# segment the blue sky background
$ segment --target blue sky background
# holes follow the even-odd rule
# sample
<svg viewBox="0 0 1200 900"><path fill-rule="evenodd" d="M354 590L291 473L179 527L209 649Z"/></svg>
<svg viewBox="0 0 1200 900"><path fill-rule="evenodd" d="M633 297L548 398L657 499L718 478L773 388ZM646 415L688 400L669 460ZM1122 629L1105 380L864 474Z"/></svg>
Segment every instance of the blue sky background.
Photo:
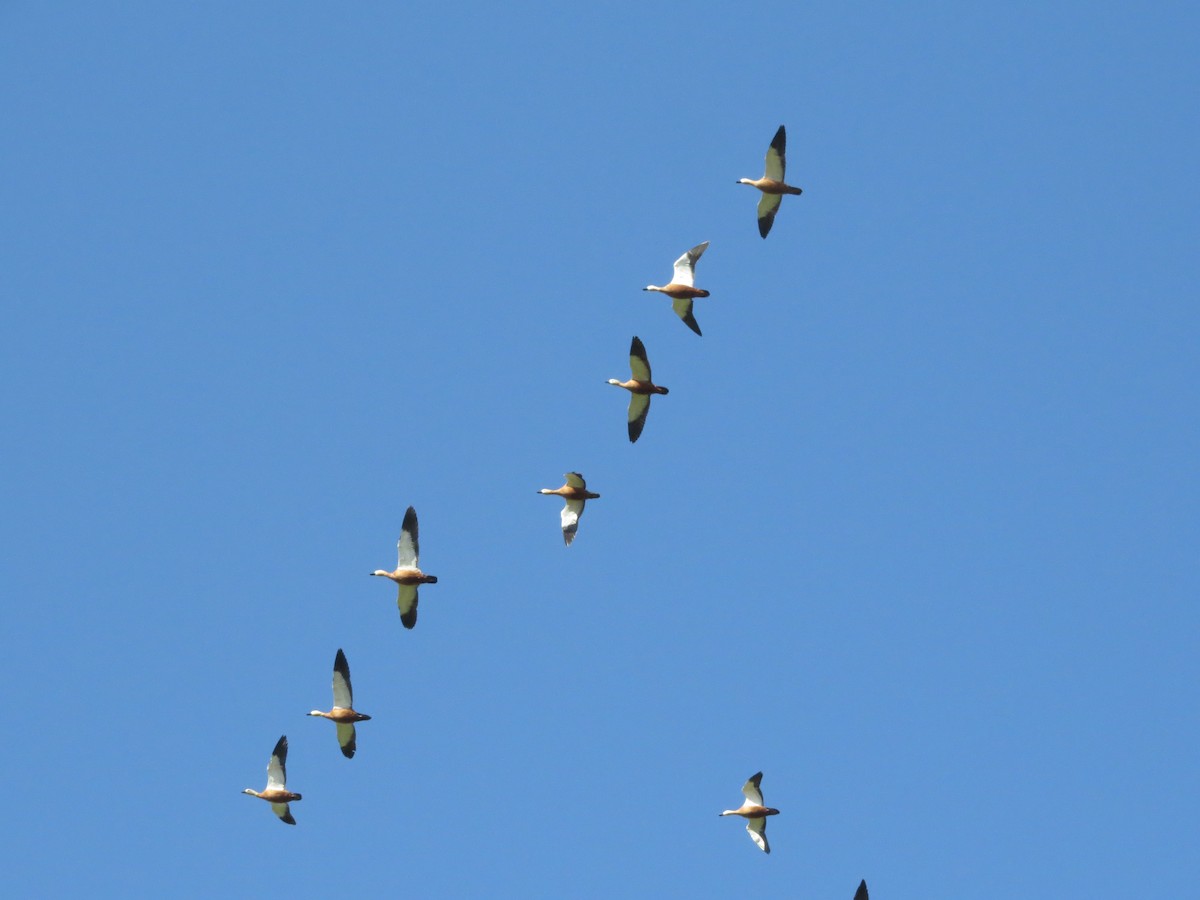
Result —
<svg viewBox="0 0 1200 900"><path fill-rule="evenodd" d="M1186 4L692 4L433 4L8 2L0 5L0 289L3 293L3 606L10 706L3 720L6 887L22 892L328 896L332 891L435 897L849 897L865 876L876 899L1187 896L1199 876L1198 350L1198 11ZM419 510L426 587L415 632L401 629L392 588L366 573L390 565L407 505ZM756 230L754 178L778 124L788 125L790 196L765 242ZM700 339L641 286L665 282L675 256L702 239L713 243L698 266ZM362 712L357 758L342 759L330 724L303 715L329 705L332 659L344 647ZM640 335L668 397L655 399L640 443L626 441L624 379L631 335ZM239 790L263 787L268 752L288 733L295 829ZM559 500L535 496L571 469L598 492L569 551L559 536ZM717 819L761 768L774 853L762 856L737 820Z"/></svg>

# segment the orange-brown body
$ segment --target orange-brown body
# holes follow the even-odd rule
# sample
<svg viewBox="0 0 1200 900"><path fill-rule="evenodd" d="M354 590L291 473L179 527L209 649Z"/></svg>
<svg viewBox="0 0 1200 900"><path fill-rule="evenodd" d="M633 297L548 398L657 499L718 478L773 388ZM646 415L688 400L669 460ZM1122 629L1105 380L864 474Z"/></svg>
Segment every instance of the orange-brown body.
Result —
<svg viewBox="0 0 1200 900"><path fill-rule="evenodd" d="M673 282L666 285L655 289L666 294L674 299L685 299L704 298L710 296L710 292L706 290L696 288L692 286L678 284Z"/></svg>
<svg viewBox="0 0 1200 900"><path fill-rule="evenodd" d="M403 569L398 569L390 573L384 572L377 572L372 574L381 575L392 580L398 584L410 586L424 584L428 583L431 584L437 583L437 577L432 575L426 575L418 569L405 568Z"/></svg>
<svg viewBox="0 0 1200 900"><path fill-rule="evenodd" d="M287 803L293 801L298 801L302 799L302 794L291 792L284 789L267 789L261 792L254 791L250 788L243 791L259 798L272 803Z"/></svg>
<svg viewBox="0 0 1200 900"><path fill-rule="evenodd" d="M765 177L756 180L748 179L744 179L741 183L749 184L757 188L763 193L777 195L785 194L800 195L803 191L799 188L788 185L786 183Z"/></svg>
<svg viewBox="0 0 1200 900"><path fill-rule="evenodd" d="M543 489L539 493L557 495L570 500L578 500L597 499L601 495L570 485L565 485L556 489Z"/></svg>
<svg viewBox="0 0 1200 900"><path fill-rule="evenodd" d="M370 720L371 716L359 713L351 709L347 709L339 707L335 707L328 712L314 711L308 714L326 718L342 724L351 724L357 722Z"/></svg>
<svg viewBox="0 0 1200 900"><path fill-rule="evenodd" d="M732 811L731 813L748 819L765 817L779 814L779 810L755 805L745 805L737 810Z"/></svg>
<svg viewBox="0 0 1200 900"><path fill-rule="evenodd" d="M626 389L635 394L647 395L652 394L668 394L669 390L665 387L660 386L649 382L639 381L634 379L625 382L613 381L615 385Z"/></svg>

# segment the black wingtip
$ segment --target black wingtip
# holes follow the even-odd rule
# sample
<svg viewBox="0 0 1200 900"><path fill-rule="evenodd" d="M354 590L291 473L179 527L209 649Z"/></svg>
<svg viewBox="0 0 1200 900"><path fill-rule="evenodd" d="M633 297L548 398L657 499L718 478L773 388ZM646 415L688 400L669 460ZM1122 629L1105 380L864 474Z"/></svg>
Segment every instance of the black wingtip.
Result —
<svg viewBox="0 0 1200 900"><path fill-rule="evenodd" d="M860 883L853 900L869 900L867 886L864 878Z"/></svg>

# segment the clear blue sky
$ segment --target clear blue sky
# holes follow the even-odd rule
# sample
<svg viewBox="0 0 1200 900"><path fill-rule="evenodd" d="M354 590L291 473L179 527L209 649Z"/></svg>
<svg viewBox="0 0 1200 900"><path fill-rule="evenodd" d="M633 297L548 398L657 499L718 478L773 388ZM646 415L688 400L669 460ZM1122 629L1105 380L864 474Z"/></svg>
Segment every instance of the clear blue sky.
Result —
<svg viewBox="0 0 1200 900"><path fill-rule="evenodd" d="M147 3L0 5L0 290L3 294L3 595L8 705L3 721L6 887L24 893L469 897L797 897L848 900L864 876L876 900L1188 896L1198 872L1200 377L1197 11L1186 4L754 4L549 4L500 13L493 4ZM389 565L407 505L420 512L423 567L441 580L424 590L416 631L401 630L392 586L366 574ZM354 761L340 756L331 724L303 716L328 704L336 648L347 651L364 723ZM765 242L756 233L754 178L778 124L788 126L790 196ZM704 239L712 245L698 266L700 339L642 286L665 281L676 255ZM640 443L626 441L624 379L631 335L640 335L667 396L655 399ZM239 790L263 787L268 753L288 733L295 829ZM559 500L534 494L578 469L596 492L570 550L559 537ZM772 856L718 811L739 804L741 782L763 769Z"/></svg>

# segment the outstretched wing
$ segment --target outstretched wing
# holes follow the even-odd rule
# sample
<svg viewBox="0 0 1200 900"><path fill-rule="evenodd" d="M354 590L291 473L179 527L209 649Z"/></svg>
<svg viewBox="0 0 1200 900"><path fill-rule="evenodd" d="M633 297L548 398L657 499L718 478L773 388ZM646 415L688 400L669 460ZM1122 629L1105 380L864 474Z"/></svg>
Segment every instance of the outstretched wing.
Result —
<svg viewBox="0 0 1200 900"><path fill-rule="evenodd" d="M333 697L333 705L340 708L353 709L352 690L349 667L343 651L339 647L335 660L332 683Z"/></svg>
<svg viewBox="0 0 1200 900"><path fill-rule="evenodd" d="M694 271L695 265L706 249L710 242L706 241L693 247L678 258L674 264L672 283L687 286L694 286Z"/></svg>
<svg viewBox="0 0 1200 900"><path fill-rule="evenodd" d="M770 847L765 832L767 819L765 817L748 819L746 828L750 836L755 843L765 853L770 854Z"/></svg>
<svg viewBox="0 0 1200 900"><path fill-rule="evenodd" d="M288 746L286 735L280 737L272 753L267 770L267 790L277 789L282 790L286 788L286 761Z"/></svg>
<svg viewBox="0 0 1200 900"><path fill-rule="evenodd" d="M564 543L569 546L576 535L579 519L585 507L585 500L567 499L561 514L561 520Z"/></svg>
<svg viewBox="0 0 1200 900"><path fill-rule="evenodd" d="M416 585L398 585L398 606L402 623L406 629L413 629L417 621L418 589Z"/></svg>
<svg viewBox="0 0 1200 900"><path fill-rule="evenodd" d="M860 883L853 900L869 900L868 892L866 883L864 878Z"/></svg>
<svg viewBox="0 0 1200 900"><path fill-rule="evenodd" d="M785 153L786 149L786 129L781 125L772 140L766 155L765 166L765 176L770 179L782 182L784 178L786 163Z"/></svg>
<svg viewBox="0 0 1200 900"><path fill-rule="evenodd" d="M578 489L586 489L586 483L582 475L576 472L565 473L564 477L567 485Z"/></svg>
<svg viewBox="0 0 1200 900"><path fill-rule="evenodd" d="M402 532L397 544L398 554L398 568L418 568L419 549L417 516L414 509L411 505L406 511L402 525Z"/></svg>
<svg viewBox="0 0 1200 900"><path fill-rule="evenodd" d="M628 412L628 434L631 442L636 442L643 429L650 403L650 395L642 394L631 394Z"/></svg>
<svg viewBox="0 0 1200 900"><path fill-rule="evenodd" d="M759 201L757 215L760 234L763 238L767 237L781 203L782 195L763 193Z"/></svg>
<svg viewBox="0 0 1200 900"><path fill-rule="evenodd" d="M703 335L693 314L693 300L689 298L673 299L672 304L673 310L683 321L688 327L698 335Z"/></svg>
<svg viewBox="0 0 1200 900"><path fill-rule="evenodd" d="M288 803L271 803L271 810L285 823L291 825L295 825L296 821L292 816L290 812L290 808Z"/></svg>
<svg viewBox="0 0 1200 900"><path fill-rule="evenodd" d="M353 758L356 751L356 730L353 723L337 723L336 732L339 745L343 754L347 758Z"/></svg>
<svg viewBox="0 0 1200 900"><path fill-rule="evenodd" d="M634 336L631 343L630 354L630 366L633 380L648 382L652 380L650 366L643 343L638 337Z"/></svg>
<svg viewBox="0 0 1200 900"><path fill-rule="evenodd" d="M762 776L762 772L758 772L749 779L742 788L742 792L749 802L757 806L764 806L763 798L760 787Z"/></svg>

